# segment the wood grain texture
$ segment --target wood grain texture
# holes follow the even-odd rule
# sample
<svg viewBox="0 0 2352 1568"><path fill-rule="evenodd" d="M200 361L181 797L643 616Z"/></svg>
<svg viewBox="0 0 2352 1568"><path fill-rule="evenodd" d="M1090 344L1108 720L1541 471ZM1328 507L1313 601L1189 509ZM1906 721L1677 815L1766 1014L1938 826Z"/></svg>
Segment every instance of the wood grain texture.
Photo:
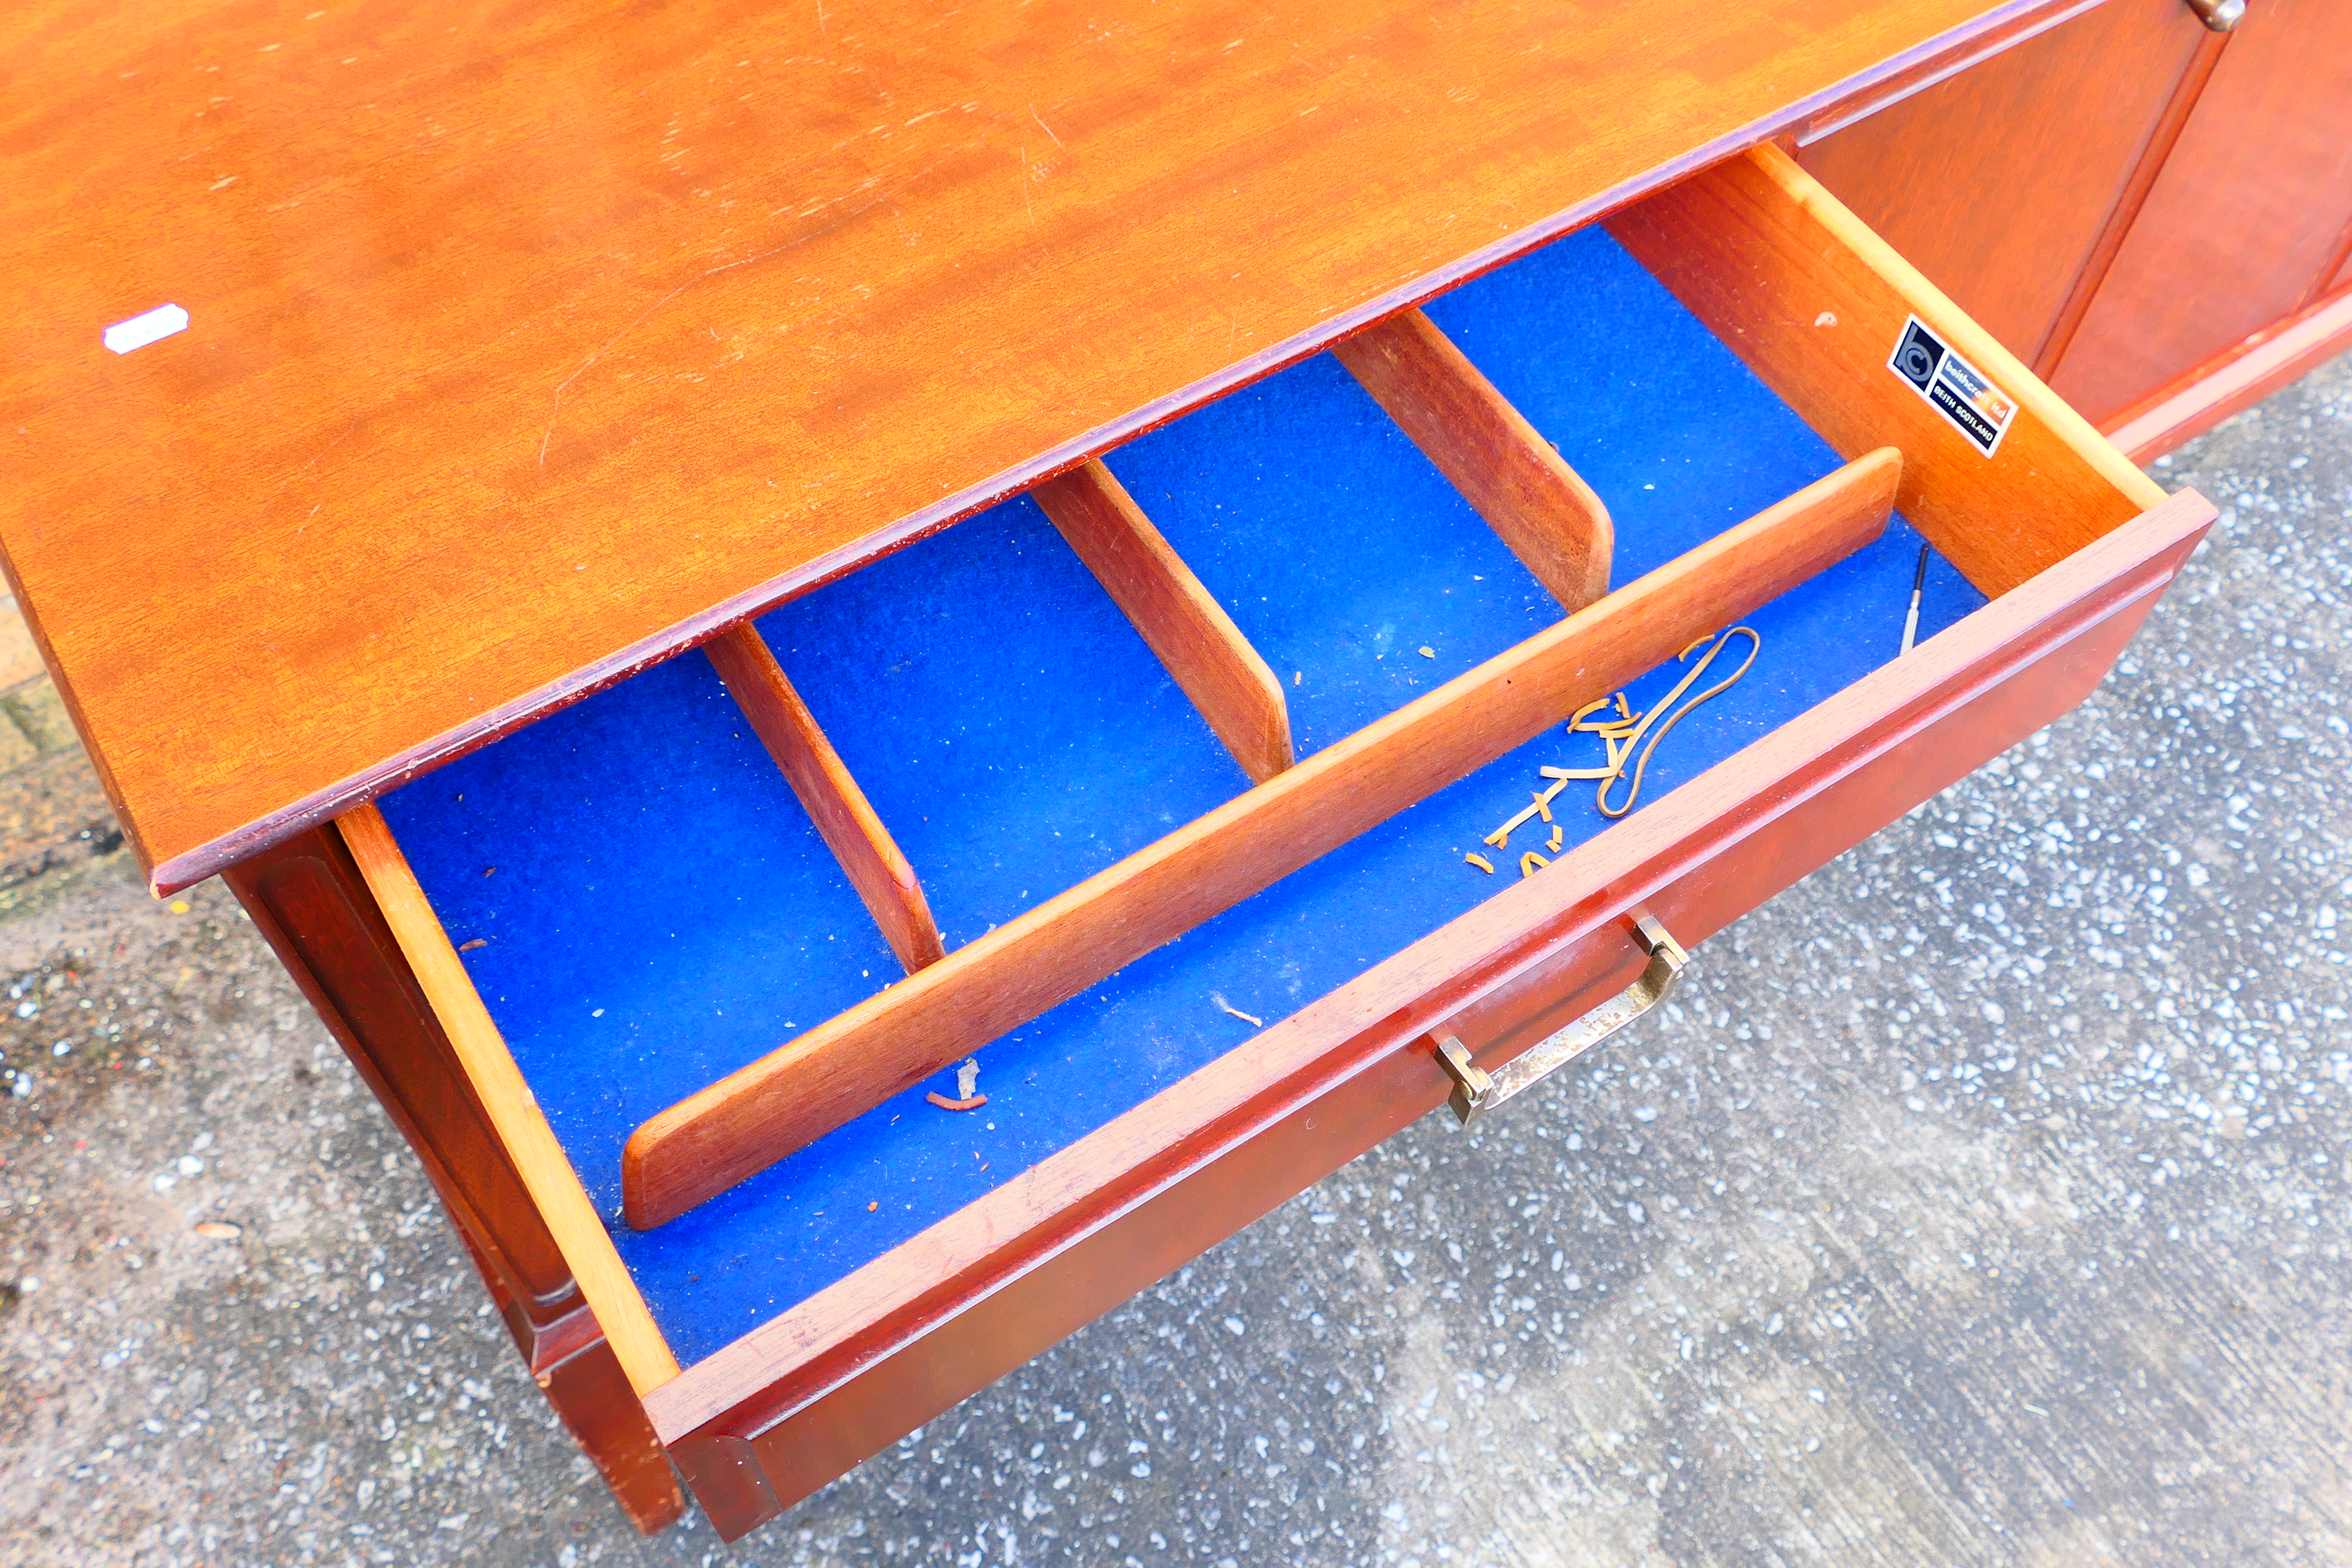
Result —
<svg viewBox="0 0 2352 1568"><path fill-rule="evenodd" d="M1332 346L1333 353L1568 611L1581 609L1608 593L1613 551L1613 531L1605 505L1553 447L1517 412L1421 310L1409 308Z"/></svg>
<svg viewBox="0 0 2352 1568"><path fill-rule="evenodd" d="M2089 417L2103 423L2231 347L2286 320L2326 290L2352 209L2352 8L2336 0L2253 0L2224 51L2051 383Z"/></svg>
<svg viewBox="0 0 2352 1568"><path fill-rule="evenodd" d="M1291 766L1294 752L1286 705L1279 680L1223 607L1168 543L1106 466L1097 458L1047 480L1030 492L1067 542L1117 603L1214 732L1254 782L1262 783Z"/></svg>
<svg viewBox="0 0 2352 1568"><path fill-rule="evenodd" d="M521 1304L533 1333L568 1314L581 1300L569 1264L551 1235L347 848L331 827L309 832L233 869L228 884L421 1161L460 1231L472 1237L496 1290Z"/></svg>
<svg viewBox="0 0 2352 1568"><path fill-rule="evenodd" d="M2067 0L2063 4L2031 11L2012 11L1994 24L1972 31L1964 46L1914 61L1904 69L1884 75L1867 89L1849 94L1798 122L1776 138L1793 154L1797 147L1829 137L2027 41L2106 2L2103 0Z"/></svg>
<svg viewBox="0 0 2352 1568"><path fill-rule="evenodd" d="M1444 1025L1496 1066L1625 984L1641 963L1622 926L1626 910L1646 906L1690 947L2074 704L2096 685L2214 516L2203 498L2186 492L2105 538L1423 940L885 1256L698 1363L647 1401L656 1426L722 1536L738 1537L1440 1104L1451 1088L1425 1040Z"/></svg>
<svg viewBox="0 0 2352 1568"><path fill-rule="evenodd" d="M2201 96L2231 36L2206 29L2162 112L2118 198L2110 208L2086 262L2077 270L2055 320L2029 363L2046 383L2072 343L2131 231L2148 195Z"/></svg>
<svg viewBox="0 0 2352 1568"><path fill-rule="evenodd" d="M1274 11L1249 1L1044 0L1023 7L780 7L725 0L488 11L450 2L81 7L38 0L0 14L11 90L0 101L0 275L11 300L10 353L0 363L0 539L9 574L135 847L160 889L184 885L451 756L1610 209L1656 184L2044 10L2050 0L1708 0L1671 9L1355 0ZM100 346L102 327L170 300L192 312L187 331L120 357Z"/></svg>
<svg viewBox="0 0 2352 1568"><path fill-rule="evenodd" d="M649 1534L677 1519L686 1506L676 1476L567 1261L518 1171L341 837L331 826L311 829L239 865L226 875L233 890L424 1166L530 1371L637 1529Z"/></svg>
<svg viewBox="0 0 2352 1568"><path fill-rule="evenodd" d="M745 623L704 645L704 651L767 749L906 970L910 973L943 957L942 940L914 871L757 630Z"/></svg>
<svg viewBox="0 0 2352 1568"><path fill-rule="evenodd" d="M2232 347L2116 416L2108 427L2112 441L2135 462L2147 462L2207 430L2352 346L2352 279L2346 279L2337 292L2279 325Z"/></svg>
<svg viewBox="0 0 2352 1568"><path fill-rule="evenodd" d="M2036 363L2081 276L2092 267L2110 217L2123 205L2166 121L2182 79L2215 36L2179 0L2109 0L2093 9L1833 135L1802 147L1798 162L2021 360Z"/></svg>
<svg viewBox="0 0 2352 1568"><path fill-rule="evenodd" d="M521 1304L509 1298L501 1276L476 1237L460 1226L458 1232L517 1342L531 1377L597 1470L626 1516L642 1534L654 1535L683 1515L687 1502L676 1472L637 1395L589 1305L573 1290L572 1310L546 1324L527 1323Z"/></svg>
<svg viewBox="0 0 2352 1568"><path fill-rule="evenodd" d="M1981 590L1997 597L2164 499L2165 493L1783 152L1768 144L1686 181L1611 219L1610 231L1838 451L1848 456L1893 441L1906 457L1899 509ZM1992 378L2020 405L1998 451L1988 459L1886 366L1911 313Z"/></svg>
<svg viewBox="0 0 2352 1568"><path fill-rule="evenodd" d="M912 1084L1507 752L1685 647L1847 555L1882 531L1902 472L1899 453L1874 452L1339 742L964 947L946 960L825 1022L639 1127L623 1152L624 1205L628 1223L641 1230L666 1223Z"/></svg>
<svg viewBox="0 0 2352 1568"><path fill-rule="evenodd" d="M339 819L338 827L465 1069L469 1083L638 1395L677 1375L678 1365L622 1263L602 1223L387 826L374 806L362 806Z"/></svg>
<svg viewBox="0 0 2352 1568"><path fill-rule="evenodd" d="M534 1373L534 1379L598 1470L622 1510L641 1534L653 1536L684 1516L686 1500L669 1458L651 1429L637 1392L610 1342L601 1338L581 1352Z"/></svg>

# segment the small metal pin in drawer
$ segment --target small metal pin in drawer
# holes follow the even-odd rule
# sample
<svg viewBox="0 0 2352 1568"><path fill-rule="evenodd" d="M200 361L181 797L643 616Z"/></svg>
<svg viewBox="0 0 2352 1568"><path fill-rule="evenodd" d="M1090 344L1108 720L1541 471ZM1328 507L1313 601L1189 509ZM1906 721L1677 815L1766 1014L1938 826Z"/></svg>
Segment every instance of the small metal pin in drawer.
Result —
<svg viewBox="0 0 2352 1568"><path fill-rule="evenodd" d="M1449 1104L1465 1125L1525 1090L1664 1000L1689 963L1688 955L1654 918L1643 912L1636 917L1633 937L1651 960L1633 985L1535 1046L1493 1075L1477 1067L1461 1040L1449 1032L1433 1035L1438 1059L1456 1083Z"/></svg>

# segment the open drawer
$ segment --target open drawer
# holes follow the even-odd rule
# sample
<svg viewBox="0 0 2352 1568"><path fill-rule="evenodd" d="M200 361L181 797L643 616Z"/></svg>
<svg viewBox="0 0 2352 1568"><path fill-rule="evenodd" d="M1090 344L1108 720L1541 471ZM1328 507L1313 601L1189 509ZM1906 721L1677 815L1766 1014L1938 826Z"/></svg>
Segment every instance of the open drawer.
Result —
<svg viewBox="0 0 2352 1568"><path fill-rule="evenodd" d="M452 764L342 819L340 830L663 1439L723 1534L738 1536L1525 1052L1636 980L1657 930L1689 947L2084 698L2214 516L2193 492L2168 499L1774 148L1719 166L898 552ZM982 1105L963 1109L957 1066L977 1056ZM1901 652L1925 542L1916 650Z"/></svg>

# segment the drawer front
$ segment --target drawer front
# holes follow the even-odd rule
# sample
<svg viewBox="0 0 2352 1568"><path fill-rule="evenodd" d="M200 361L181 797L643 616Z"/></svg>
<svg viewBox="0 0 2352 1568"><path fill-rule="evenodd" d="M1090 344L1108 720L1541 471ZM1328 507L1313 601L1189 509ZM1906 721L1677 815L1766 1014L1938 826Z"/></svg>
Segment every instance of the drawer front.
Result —
<svg viewBox="0 0 2352 1568"><path fill-rule="evenodd" d="M1482 1067L1499 1067L1634 977L1643 960L1626 932L1628 915L1645 909L1687 946L1697 942L2081 701L2105 675L2211 521L2210 508L2185 494L2107 535L1851 689L1656 803L1622 830L1606 835L1260 1036L1245 1062L1229 1058L1134 1111L892 1255L653 1392L647 1409L721 1532L739 1535L1042 1351L1444 1101L1452 1088L1430 1038L1441 1028L1469 1044Z"/></svg>

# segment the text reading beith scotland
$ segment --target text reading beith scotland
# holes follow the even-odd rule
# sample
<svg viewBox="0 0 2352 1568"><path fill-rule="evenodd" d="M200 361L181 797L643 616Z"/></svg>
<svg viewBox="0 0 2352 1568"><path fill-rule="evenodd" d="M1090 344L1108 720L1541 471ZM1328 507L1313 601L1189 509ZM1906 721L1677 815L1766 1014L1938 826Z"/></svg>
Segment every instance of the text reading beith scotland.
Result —
<svg viewBox="0 0 2352 1568"><path fill-rule="evenodd" d="M1888 362L1889 368L1943 416L1987 458L1992 456L2015 416L2017 404L1915 316L1907 318L1906 329Z"/></svg>

